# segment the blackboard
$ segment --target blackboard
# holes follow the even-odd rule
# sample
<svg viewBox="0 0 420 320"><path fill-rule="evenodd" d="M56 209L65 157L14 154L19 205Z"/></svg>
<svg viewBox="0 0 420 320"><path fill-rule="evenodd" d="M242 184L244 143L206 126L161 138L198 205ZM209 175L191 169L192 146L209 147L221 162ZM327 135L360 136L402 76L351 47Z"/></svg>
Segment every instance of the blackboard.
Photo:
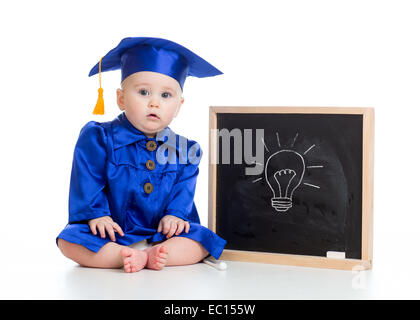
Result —
<svg viewBox="0 0 420 320"><path fill-rule="evenodd" d="M306 258L305 265L313 259L315 266L319 265L319 258L325 259L320 265L328 267L328 263L337 259L327 259L329 253L336 253L351 265L371 266L371 208L364 211L363 201L372 202L372 181L367 177L372 176L362 170L373 170L372 159L366 159L372 152L373 143L366 143L373 139L373 134L367 135L373 128L372 109L332 108L296 108L274 107L232 108L212 107L211 140L215 152L210 159L212 198L212 218L211 225L218 234L228 242L224 251L263 253ZM363 246L363 236L367 237ZM260 158L255 157L259 151Z"/></svg>

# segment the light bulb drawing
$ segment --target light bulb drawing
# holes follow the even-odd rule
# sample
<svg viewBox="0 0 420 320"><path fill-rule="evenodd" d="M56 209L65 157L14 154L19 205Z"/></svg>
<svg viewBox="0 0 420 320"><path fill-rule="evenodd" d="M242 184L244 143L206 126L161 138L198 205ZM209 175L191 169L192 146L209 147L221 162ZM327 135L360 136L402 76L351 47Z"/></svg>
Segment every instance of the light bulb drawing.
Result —
<svg viewBox="0 0 420 320"><path fill-rule="evenodd" d="M307 169L323 168L323 165L313 165L307 166L305 160L304 156L315 147L315 144L311 145L305 152L301 153L293 149L298 136L297 132L289 149L281 146L278 133L276 131L277 142L280 149L269 156L265 164L257 163L254 164L264 166L264 178L272 193L270 206L278 212L287 212L293 205L293 195L296 189L303 185L317 189L320 189L320 186L310 183L304 182L303 180ZM269 153L269 150L263 138L262 141L265 148ZM254 183L263 179L262 177L251 181Z"/></svg>
<svg viewBox="0 0 420 320"><path fill-rule="evenodd" d="M271 205L276 211L284 212L292 207L292 198L294 191L298 188L302 181L305 170L305 163L303 157L298 153L292 150L280 150L269 157L266 163L264 173L265 171L265 179L273 194L271 201Z"/></svg>

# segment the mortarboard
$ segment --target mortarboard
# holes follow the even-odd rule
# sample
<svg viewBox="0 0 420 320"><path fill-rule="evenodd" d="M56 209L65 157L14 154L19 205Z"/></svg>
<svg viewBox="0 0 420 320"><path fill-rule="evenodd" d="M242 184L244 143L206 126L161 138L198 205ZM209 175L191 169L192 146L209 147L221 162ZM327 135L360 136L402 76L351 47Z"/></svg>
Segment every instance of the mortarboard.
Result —
<svg viewBox="0 0 420 320"><path fill-rule="evenodd" d="M95 114L104 114L103 90L101 86L101 72L121 69L121 82L130 75L136 72L145 71L151 71L161 73L169 76L177 80L182 90L187 76L192 76L200 78L214 76L222 74L222 72L200 57L188 49L172 41L159 38L143 37L129 37L121 40L119 44L105 55L100 60L90 71L89 76L99 73L99 84L100 84L98 101L93 112Z"/></svg>

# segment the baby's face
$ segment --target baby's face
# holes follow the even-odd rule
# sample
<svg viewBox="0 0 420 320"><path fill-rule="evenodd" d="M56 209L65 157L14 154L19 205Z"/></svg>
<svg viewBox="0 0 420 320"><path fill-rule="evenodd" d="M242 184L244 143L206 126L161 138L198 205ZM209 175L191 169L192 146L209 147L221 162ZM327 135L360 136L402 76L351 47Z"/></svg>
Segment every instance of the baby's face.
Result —
<svg viewBox="0 0 420 320"><path fill-rule="evenodd" d="M120 109L125 111L127 118L133 126L140 130L148 137L153 137L160 131L170 124L172 120L176 117L184 101L181 88L179 84L175 79L160 73L145 71L132 74L121 83L122 89L117 89L117 103Z"/></svg>

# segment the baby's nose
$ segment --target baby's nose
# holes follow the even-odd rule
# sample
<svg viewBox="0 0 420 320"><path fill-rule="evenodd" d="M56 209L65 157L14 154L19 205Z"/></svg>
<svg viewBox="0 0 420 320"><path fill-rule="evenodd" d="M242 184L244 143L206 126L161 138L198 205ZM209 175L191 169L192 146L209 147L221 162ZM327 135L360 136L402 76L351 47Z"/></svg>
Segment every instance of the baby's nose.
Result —
<svg viewBox="0 0 420 320"><path fill-rule="evenodd" d="M152 96L149 102L149 107L159 107L159 103L158 99L157 99L153 97Z"/></svg>

